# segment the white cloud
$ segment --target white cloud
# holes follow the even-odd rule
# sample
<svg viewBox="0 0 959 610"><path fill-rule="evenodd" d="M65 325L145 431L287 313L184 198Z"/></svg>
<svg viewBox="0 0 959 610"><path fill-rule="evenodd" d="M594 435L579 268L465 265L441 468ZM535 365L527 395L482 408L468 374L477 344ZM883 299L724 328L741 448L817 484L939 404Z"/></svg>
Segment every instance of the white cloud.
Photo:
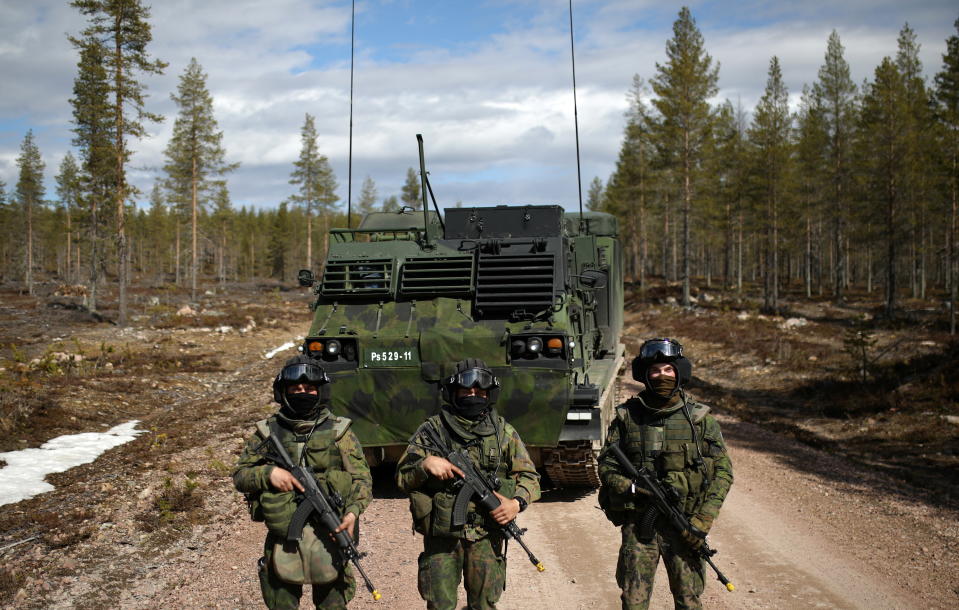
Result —
<svg viewBox="0 0 959 610"><path fill-rule="evenodd" d="M418 164L414 134L423 132L432 180L442 204L473 199L491 202L557 202L575 208L576 186L571 84L565 0L522 2L536 12L525 22L515 17L515 2L488 2L486 9L503 13L504 28L482 40L448 49L424 43L403 49L404 61L390 61L375 40L359 31L355 80L353 170L355 191L367 173L376 180L381 198L398 191L408 167ZM228 179L235 204L274 205L289 195L288 175L299 150L299 132L305 112L316 116L321 152L329 156L345 199L349 101L349 3L299 0L208 2L172 0L153 3L151 54L170 63L165 75L148 78L148 109L168 116L166 123L147 127L154 137L135 143L134 167L159 168L176 110L169 96L190 58L196 57L205 70L229 160L243 163ZM841 6L823 2L789 3L746 2L731 16L712 3L691 3L709 53L721 63L719 99L739 99L748 110L762 93L770 56L778 55L793 99L816 78L830 30L839 30L856 83L869 76L883 55L894 54L899 26L908 19L918 33L927 75L936 72L956 11L943 2L926 2L920 7L855 0ZM64 34L80 32L85 20L61 0L0 4L0 76L5 84L0 101L0 178L15 183L15 160L25 129L34 126L51 180L71 138L69 100L77 59ZM605 179L613 168L621 137L625 96L634 73L648 80L662 61L677 8L660 3L619 0L576 3L578 97L584 185L596 174ZM149 171L137 171L132 177L145 194L149 192ZM361 3L360 12L377 11L381 4Z"/></svg>

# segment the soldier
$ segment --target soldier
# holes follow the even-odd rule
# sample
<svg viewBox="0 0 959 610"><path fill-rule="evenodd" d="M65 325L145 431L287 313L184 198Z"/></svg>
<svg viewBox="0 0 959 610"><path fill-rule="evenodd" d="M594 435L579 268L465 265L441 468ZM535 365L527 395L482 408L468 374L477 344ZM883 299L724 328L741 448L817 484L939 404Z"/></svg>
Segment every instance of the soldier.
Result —
<svg viewBox="0 0 959 610"><path fill-rule="evenodd" d="M676 532L660 518L652 523L641 519L649 511L648 493L625 476L618 462L606 449L616 443L637 468L644 467L677 492L677 505L685 514L693 526L707 533L716 517L733 481L732 468L717 421L709 413L709 407L692 399L683 389L691 378L692 363L685 357L680 343L670 339L651 339L642 344L639 355L632 362L632 377L646 386L642 392L617 407L616 416L609 426L599 470L601 480L600 503L613 523L621 526L622 539L616 573L623 609L644 609L648 606L659 558L663 556L676 609L701 608L700 597L704 588L704 563L696 552L704 540L690 532Z"/></svg>
<svg viewBox="0 0 959 610"><path fill-rule="evenodd" d="M342 500L342 520L336 532L345 531L354 537L357 518L372 500L372 478L359 441L350 429L351 420L333 415L329 412L330 380L321 366L308 356L298 356L288 360L273 382L274 400L282 406L274 416L256 423L256 432L247 442L233 475L236 488L247 495L253 520L265 521L268 529L263 556L259 561L259 579L264 602L268 608L298 609L303 584L311 584L314 605L318 608L345 608L355 593L355 583L350 567L340 560L336 547L326 532L317 532L308 521L300 541L286 542L286 535L297 504L296 491L303 492L303 487L290 472L274 464L267 456L269 449L267 440L272 430L278 430L283 444L293 461L312 469L321 488L335 492Z"/></svg>
<svg viewBox="0 0 959 610"><path fill-rule="evenodd" d="M444 404L440 414L430 417L415 433L397 468L398 487L409 494L414 530L423 535L424 551L419 555L418 588L429 609L453 610L457 603L457 588L463 575L469 609L494 609L505 587L506 560L503 535L497 524L506 525L540 496L539 476L519 435L493 408L499 393L499 381L481 359L467 359L456 363L454 374L442 382ZM473 502L465 525L454 526L452 522L456 477L463 472L443 457L425 448L430 446L423 433L429 425L455 450L466 447L475 464L485 472L494 473L501 483L496 495L502 504L489 514L479 514Z"/></svg>

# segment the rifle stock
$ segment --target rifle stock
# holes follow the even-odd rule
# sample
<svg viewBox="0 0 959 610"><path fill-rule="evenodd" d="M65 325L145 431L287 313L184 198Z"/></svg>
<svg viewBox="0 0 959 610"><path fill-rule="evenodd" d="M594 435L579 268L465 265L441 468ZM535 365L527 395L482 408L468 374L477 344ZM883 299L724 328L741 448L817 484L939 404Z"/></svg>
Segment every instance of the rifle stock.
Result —
<svg viewBox="0 0 959 610"><path fill-rule="evenodd" d="M712 557L717 551L710 548L706 540L706 533L693 526L682 511L677 508L666 488L645 468L637 469L617 444L610 444L608 448L624 471L634 484L639 486L649 493L649 497L655 510L666 519L670 526L680 534L689 533L702 540L702 544L698 547L697 552L703 560L707 562L716 574L719 581L725 586L728 591L733 591L735 587L724 575L712 561Z"/></svg>

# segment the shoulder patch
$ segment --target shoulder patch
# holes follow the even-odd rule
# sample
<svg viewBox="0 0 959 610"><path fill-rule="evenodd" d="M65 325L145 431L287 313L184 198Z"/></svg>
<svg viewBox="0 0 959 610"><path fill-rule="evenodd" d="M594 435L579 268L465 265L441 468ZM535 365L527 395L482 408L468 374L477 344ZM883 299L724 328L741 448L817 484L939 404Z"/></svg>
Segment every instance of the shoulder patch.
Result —
<svg viewBox="0 0 959 610"><path fill-rule="evenodd" d="M691 412L691 418L694 423L700 423L706 416L710 411L710 407L704 404L700 403L694 403Z"/></svg>
<svg viewBox="0 0 959 610"><path fill-rule="evenodd" d="M342 438L350 427L352 422L349 418L334 416L333 427L334 433L334 437L337 441Z"/></svg>

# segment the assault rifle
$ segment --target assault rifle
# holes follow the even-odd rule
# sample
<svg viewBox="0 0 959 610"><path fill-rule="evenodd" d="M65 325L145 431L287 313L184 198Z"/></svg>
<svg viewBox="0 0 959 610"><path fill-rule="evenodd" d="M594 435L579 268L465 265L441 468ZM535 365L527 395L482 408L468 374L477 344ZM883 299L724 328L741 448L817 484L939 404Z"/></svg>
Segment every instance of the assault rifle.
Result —
<svg viewBox="0 0 959 610"><path fill-rule="evenodd" d="M494 475L485 473L476 467L465 448L453 451L432 426L428 424L423 428L428 444L423 448L439 454L461 470L463 475L457 483L460 487L455 500L451 523L456 527L466 523L469 502L474 498L478 507L488 512L494 510L502 504L494 492L499 485L499 481ZM505 525L497 524L505 536L516 541L526 553L530 561L540 573L546 569L526 545L522 537L528 530L518 527L514 519Z"/></svg>
<svg viewBox="0 0 959 610"><path fill-rule="evenodd" d="M676 507L676 491L670 486L661 484L646 468L637 469L617 444L610 444L609 449L633 483L648 492L652 503L649 512L642 516L643 525L651 526L657 516L661 515L666 519L670 526L681 534L688 533L702 540L702 544L698 547L697 552L700 557L708 563L715 572L719 581L730 591L734 591L734 585L729 581L712 561L712 557L717 551L709 547L706 541L706 533L693 526L682 511Z"/></svg>
<svg viewBox="0 0 959 610"><path fill-rule="evenodd" d="M300 540L302 537L302 531L308 517L315 512L320 526L332 536L337 546L342 559L351 561L362 577L368 590L375 601L382 597L370 580L358 561L363 555L358 550L348 532L344 531L336 532L341 522L342 517L324 491L317 484L311 472L301 465L295 465L279 438L278 429L275 424L271 424L269 437L275 453L271 456L280 466L289 471L304 488L303 499L295 511L287 533L287 541Z"/></svg>

